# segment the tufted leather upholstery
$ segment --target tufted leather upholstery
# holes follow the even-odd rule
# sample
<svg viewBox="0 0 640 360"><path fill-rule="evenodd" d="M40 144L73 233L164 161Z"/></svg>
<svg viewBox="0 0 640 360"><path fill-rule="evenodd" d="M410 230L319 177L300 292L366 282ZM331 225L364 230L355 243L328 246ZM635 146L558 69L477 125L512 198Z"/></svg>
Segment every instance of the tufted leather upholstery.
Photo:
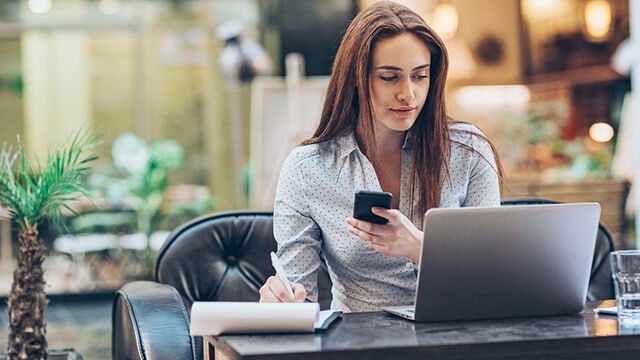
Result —
<svg viewBox="0 0 640 360"><path fill-rule="evenodd" d="M615 297L609 257L609 253L614 250L613 240L611 234L604 224L600 223L596 241L596 245L593 258L587 298L588 301L595 300L611 299ZM502 201L502 205L516 205L539 204L544 204L559 203L558 201L542 198L522 198L518 199L507 199Z"/></svg>
<svg viewBox="0 0 640 360"><path fill-rule="evenodd" d="M273 236L272 213L265 211L230 211L206 215L192 220L175 229L168 237L157 255L154 272L154 281L136 281L126 284L117 291L112 310L112 359L144 359L149 360L172 359L202 359L202 338L189 336L189 312L193 301L257 301L259 297L258 289L274 271L270 262L269 252L276 249L276 242ZM319 277L320 306L325 309L330 306L330 281L326 271L322 271Z"/></svg>

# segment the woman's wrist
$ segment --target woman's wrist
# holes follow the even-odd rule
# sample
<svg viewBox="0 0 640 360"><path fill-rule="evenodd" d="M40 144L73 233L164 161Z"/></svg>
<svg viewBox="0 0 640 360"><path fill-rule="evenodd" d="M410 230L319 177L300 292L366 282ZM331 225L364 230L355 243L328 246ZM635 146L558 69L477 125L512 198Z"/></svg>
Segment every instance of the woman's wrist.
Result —
<svg viewBox="0 0 640 360"><path fill-rule="evenodd" d="M412 254L413 255L409 257L415 264L419 265L421 256L423 239L423 232L419 231L417 231L417 232L414 236L414 244Z"/></svg>

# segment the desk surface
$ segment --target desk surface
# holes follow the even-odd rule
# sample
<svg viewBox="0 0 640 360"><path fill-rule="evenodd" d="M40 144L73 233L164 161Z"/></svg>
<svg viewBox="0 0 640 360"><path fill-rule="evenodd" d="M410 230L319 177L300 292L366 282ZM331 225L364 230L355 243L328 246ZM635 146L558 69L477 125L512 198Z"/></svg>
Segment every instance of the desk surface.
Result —
<svg viewBox="0 0 640 360"><path fill-rule="evenodd" d="M466 322L426 323L416 323L381 312L357 313L347 313L327 331L313 334L229 335L204 337L205 353L212 355L215 349L215 359L390 359L394 360L420 358L441 359L638 359L640 352L640 333L618 328L616 316L596 315L592 308L616 305L611 299L603 302L590 302L582 313L574 315Z"/></svg>

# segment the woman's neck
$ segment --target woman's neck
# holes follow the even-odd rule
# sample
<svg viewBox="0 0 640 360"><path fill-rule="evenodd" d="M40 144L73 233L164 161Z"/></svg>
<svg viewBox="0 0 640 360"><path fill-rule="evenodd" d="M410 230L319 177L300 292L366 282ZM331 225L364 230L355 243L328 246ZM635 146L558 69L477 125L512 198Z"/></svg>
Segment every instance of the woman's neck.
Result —
<svg viewBox="0 0 640 360"><path fill-rule="evenodd" d="M376 134L376 144L375 149L372 149L376 157L380 156L384 156L386 154L397 153L401 153L404 142L406 136L406 132L400 132L392 131L386 130L388 131L378 131Z"/></svg>
<svg viewBox="0 0 640 360"><path fill-rule="evenodd" d="M387 191L393 193L393 207L398 209L400 197L402 156L402 147L404 143L406 132L379 131L376 135L376 144L374 149L371 149L374 154L373 161L373 165L375 170L381 187L383 191Z"/></svg>

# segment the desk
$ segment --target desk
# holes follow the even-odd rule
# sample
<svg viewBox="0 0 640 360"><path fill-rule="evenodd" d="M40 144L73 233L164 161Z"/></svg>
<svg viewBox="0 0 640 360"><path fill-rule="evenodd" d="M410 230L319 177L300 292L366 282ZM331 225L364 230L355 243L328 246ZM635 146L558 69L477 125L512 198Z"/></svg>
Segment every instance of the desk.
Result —
<svg viewBox="0 0 640 360"><path fill-rule="evenodd" d="M428 359L603 359L638 359L640 355L640 333L623 334L624 329L618 329L616 317L606 315L595 315L592 308L615 305L614 301L609 300L602 302L590 302L582 313L576 315L466 322L428 323L415 323L381 312L357 313L347 313L327 331L313 334L204 336L204 358L220 360L309 359Z"/></svg>

